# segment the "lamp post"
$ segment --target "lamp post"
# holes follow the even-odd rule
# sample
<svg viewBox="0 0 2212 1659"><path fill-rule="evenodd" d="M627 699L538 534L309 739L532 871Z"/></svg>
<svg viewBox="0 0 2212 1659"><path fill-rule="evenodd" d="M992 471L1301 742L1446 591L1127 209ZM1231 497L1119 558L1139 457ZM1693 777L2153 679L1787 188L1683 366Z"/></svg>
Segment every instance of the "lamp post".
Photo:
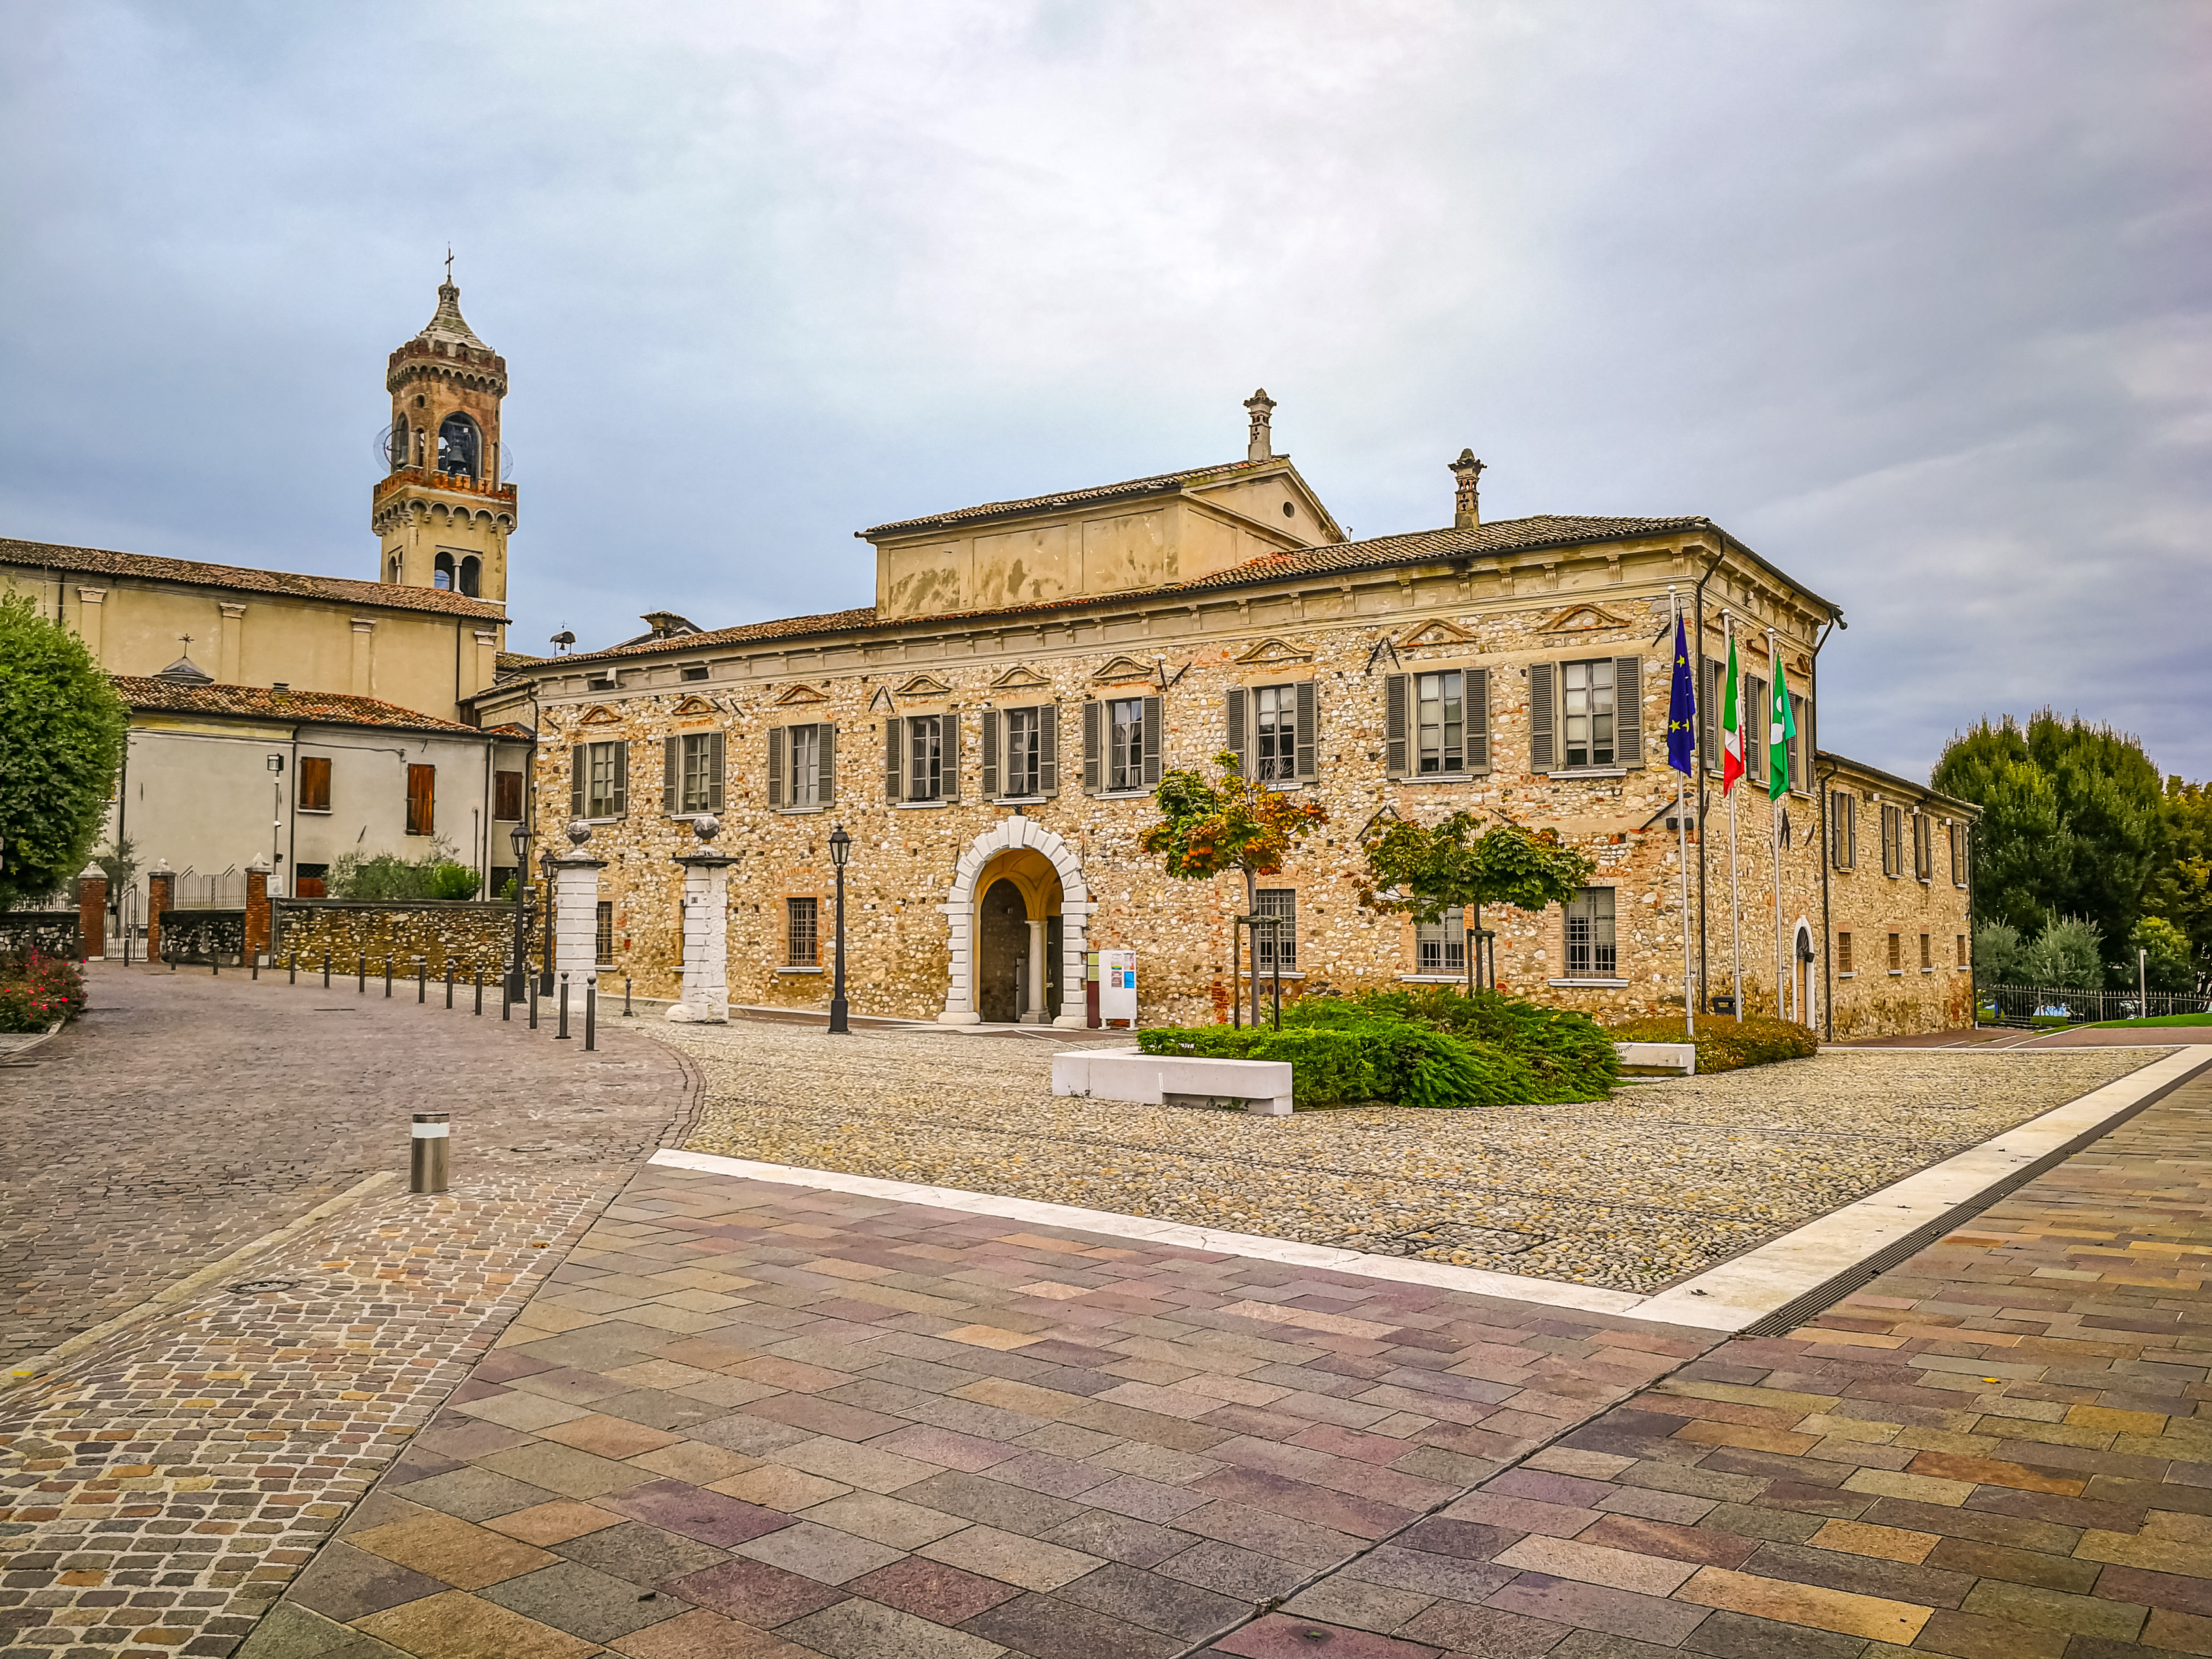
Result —
<svg viewBox="0 0 2212 1659"><path fill-rule="evenodd" d="M526 823L519 822L509 835L515 854L514 940L507 994L511 1001L522 1001L527 995L526 979L528 969L527 913L526 899L529 845L532 838Z"/></svg>
<svg viewBox="0 0 2212 1659"><path fill-rule="evenodd" d="M845 913L844 873L850 854L852 839L841 824L835 827L828 840L830 856L836 873L835 927L835 974L829 1029L832 1034L849 1034L848 1001L846 993Z"/></svg>

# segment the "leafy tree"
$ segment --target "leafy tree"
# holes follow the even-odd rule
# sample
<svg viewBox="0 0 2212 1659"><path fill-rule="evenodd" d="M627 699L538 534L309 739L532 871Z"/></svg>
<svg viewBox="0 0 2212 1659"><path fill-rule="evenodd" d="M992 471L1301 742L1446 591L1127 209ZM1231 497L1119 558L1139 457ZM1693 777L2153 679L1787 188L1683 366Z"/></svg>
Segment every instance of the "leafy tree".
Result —
<svg viewBox="0 0 2212 1659"><path fill-rule="evenodd" d="M1988 984L2021 984L2027 946L2018 928L2009 922L1984 921L1978 924L1973 933L1972 962L1978 978Z"/></svg>
<svg viewBox="0 0 2212 1659"><path fill-rule="evenodd" d="M2185 938L2196 973L2212 973L2212 785L2185 782L2179 776L2168 776L2160 809L2165 839L2163 858L2144 897L2145 911L2172 924Z"/></svg>
<svg viewBox="0 0 2212 1659"><path fill-rule="evenodd" d="M137 858L138 848L127 836L117 836L112 841L107 850L94 854L91 862L101 870L106 879L111 902L125 890L131 886L140 866Z"/></svg>
<svg viewBox="0 0 2212 1659"><path fill-rule="evenodd" d="M2131 949L2144 952L2143 977L2148 990L2154 992L2186 993L2195 990L2198 975L2192 961L2189 939L2173 923L2160 916L2146 916L2138 922L2130 942Z"/></svg>
<svg viewBox="0 0 2212 1659"><path fill-rule="evenodd" d="M2106 959L2116 966L2139 914L2165 841L2159 774L2137 738L2045 708L2022 724L2009 715L1994 726L1985 720L1948 744L1931 778L1932 787L1984 808L1977 836L1976 900L1981 915L2012 923L2026 935L2063 916L2094 923Z"/></svg>
<svg viewBox="0 0 2212 1659"><path fill-rule="evenodd" d="M1471 915L1470 927L1479 931L1480 906L1502 902L1534 913L1572 899L1596 867L1593 860L1561 843L1556 832L1500 823L1483 831L1477 815L1462 810L1430 828L1396 817L1371 823L1360 842L1369 866L1358 888L1362 904L1377 911L1408 914L1419 923L1437 923L1449 908L1462 907Z"/></svg>
<svg viewBox="0 0 2212 1659"><path fill-rule="evenodd" d="M0 908L52 893L82 872L107 807L128 726L127 708L76 634L40 615L27 597L0 596Z"/></svg>
<svg viewBox="0 0 2212 1659"><path fill-rule="evenodd" d="M1255 912L1257 878L1277 873L1295 845L1328 820L1322 806L1293 792L1266 789L1243 776L1237 757L1226 750L1217 757L1218 778L1211 782L1198 770L1179 769L1167 772L1154 792L1162 820L1144 831L1139 845L1146 854L1163 858L1166 873L1177 879L1200 880L1234 872L1243 876L1247 915ZM1255 971L1251 985L1253 1018L1258 1019L1260 975Z"/></svg>
<svg viewBox="0 0 2212 1659"><path fill-rule="evenodd" d="M2021 971L2027 982L2038 986L2089 988L2101 988L2106 978L2100 931L2095 922L2081 918L2069 917L2052 921L2023 953Z"/></svg>

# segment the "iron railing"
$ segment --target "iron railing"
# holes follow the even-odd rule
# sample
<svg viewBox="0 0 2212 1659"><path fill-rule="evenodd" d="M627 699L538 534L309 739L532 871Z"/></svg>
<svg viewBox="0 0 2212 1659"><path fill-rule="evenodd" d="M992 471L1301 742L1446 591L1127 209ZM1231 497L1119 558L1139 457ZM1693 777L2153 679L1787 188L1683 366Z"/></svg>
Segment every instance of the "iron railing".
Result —
<svg viewBox="0 0 2212 1659"><path fill-rule="evenodd" d="M2212 996L2203 992L2141 994L2135 990L2105 990L2075 987L1997 986L1978 985L1976 989L1978 1023L2026 1028L2062 1020L2069 1024L2094 1024L2112 1020L2212 1012Z"/></svg>

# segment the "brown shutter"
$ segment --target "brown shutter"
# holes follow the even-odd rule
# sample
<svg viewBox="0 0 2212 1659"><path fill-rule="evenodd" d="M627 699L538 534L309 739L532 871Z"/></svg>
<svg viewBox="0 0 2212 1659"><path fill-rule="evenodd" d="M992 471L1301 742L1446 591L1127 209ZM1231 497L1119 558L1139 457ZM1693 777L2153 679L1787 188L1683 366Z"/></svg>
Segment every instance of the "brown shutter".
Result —
<svg viewBox="0 0 2212 1659"><path fill-rule="evenodd" d="M836 726L825 721L818 726L817 794L817 801L823 805L834 805L836 795Z"/></svg>
<svg viewBox="0 0 2212 1659"><path fill-rule="evenodd" d="M904 730L903 718L894 714L887 714L884 725L884 785L886 803L897 803L903 796Z"/></svg>
<svg viewBox="0 0 2212 1659"><path fill-rule="evenodd" d="M416 836L429 836L434 833L434 765L410 764L407 769L407 790L406 834Z"/></svg>
<svg viewBox="0 0 2212 1659"><path fill-rule="evenodd" d="M614 788L613 817L624 817L627 812L627 790L629 764L628 752L629 745L628 740L619 740L614 744L614 767L613 771Z"/></svg>
<svg viewBox="0 0 2212 1659"><path fill-rule="evenodd" d="M1488 696L1489 672L1486 667L1466 671L1463 684L1463 713L1467 770L1486 774L1490 769L1488 721L1489 708Z"/></svg>
<svg viewBox="0 0 2212 1659"><path fill-rule="evenodd" d="M985 800L994 799L1000 793L999 780L999 743L1000 714L996 709L985 709L980 717L981 767L981 793Z"/></svg>
<svg viewBox="0 0 2212 1659"><path fill-rule="evenodd" d="M1312 781L1317 775L1317 717L1316 682L1308 680L1298 683L1296 689L1295 717L1295 776L1302 781Z"/></svg>
<svg viewBox="0 0 2212 1659"><path fill-rule="evenodd" d="M957 711L948 713L939 718L943 756L941 799L953 803L961 799L961 716Z"/></svg>
<svg viewBox="0 0 2212 1659"><path fill-rule="evenodd" d="M572 749L572 762L571 819L583 818L586 815L586 799L588 745L579 742Z"/></svg>
<svg viewBox="0 0 2212 1659"><path fill-rule="evenodd" d="M1614 659L1615 764L1637 769L1644 764L1642 735L1642 696L1641 686L1643 659L1640 656L1624 656Z"/></svg>
<svg viewBox="0 0 2212 1659"><path fill-rule="evenodd" d="M1250 773L1246 732L1248 691L1244 687L1231 687L1225 694L1225 749L1235 756L1240 774L1249 778Z"/></svg>
<svg viewBox="0 0 2212 1659"><path fill-rule="evenodd" d="M1039 724L1039 790L1042 794L1053 797L1059 793L1057 758L1057 725L1058 709L1056 705L1044 705L1037 710Z"/></svg>
<svg viewBox="0 0 2212 1659"><path fill-rule="evenodd" d="M670 736L665 739L663 809L664 814L673 815L678 811L681 781L681 736Z"/></svg>
<svg viewBox="0 0 2212 1659"><path fill-rule="evenodd" d="M784 782L786 728L770 728L767 734L767 777L768 805L772 809L779 809L784 805Z"/></svg>
<svg viewBox="0 0 2212 1659"><path fill-rule="evenodd" d="M1153 696L1142 699L1142 777L1145 787L1150 787L1158 784L1161 775L1161 748L1163 711L1163 698Z"/></svg>
<svg viewBox="0 0 2212 1659"><path fill-rule="evenodd" d="M300 776L297 805L301 810L328 811L331 806L331 762L328 757L302 757L300 761ZM505 778L520 776L517 774L500 773L502 782L501 799L506 799ZM519 811L503 815L511 817L520 817ZM520 792L518 788L514 793L519 804Z"/></svg>
<svg viewBox="0 0 2212 1659"><path fill-rule="evenodd" d="M1556 677L1554 665L1546 660L1528 665L1528 702L1530 729L1530 771L1540 774L1550 771L1555 764L1555 701Z"/></svg>
<svg viewBox="0 0 2212 1659"><path fill-rule="evenodd" d="M1096 699L1086 701L1083 706L1083 738L1084 743L1083 787L1086 793L1097 793L1101 786L1101 728L1102 704Z"/></svg>
<svg viewBox="0 0 2212 1659"><path fill-rule="evenodd" d="M1400 778L1409 775L1409 677L1404 673L1385 676L1385 763L1387 777Z"/></svg>
<svg viewBox="0 0 2212 1659"><path fill-rule="evenodd" d="M708 735L708 811L719 814L724 810L725 796L726 748L725 734L719 730Z"/></svg>

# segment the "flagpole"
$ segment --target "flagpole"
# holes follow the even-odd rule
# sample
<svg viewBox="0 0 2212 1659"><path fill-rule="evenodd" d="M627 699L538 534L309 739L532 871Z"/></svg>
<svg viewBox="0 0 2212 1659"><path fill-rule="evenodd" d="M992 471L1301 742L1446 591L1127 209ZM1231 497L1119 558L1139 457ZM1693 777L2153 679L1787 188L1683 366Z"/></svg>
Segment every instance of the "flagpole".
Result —
<svg viewBox="0 0 2212 1659"><path fill-rule="evenodd" d="M1770 705L1766 714L1771 848L1773 866L1776 927L1776 947L1774 988L1777 1018L1786 1018L1783 989L1786 975L1781 847L1782 796L1774 793L1772 769L1776 766L1778 729L1773 713L1788 694L1782 675L1777 631L1771 627L1767 629L1770 651L1770 672L1775 684L1769 687Z"/></svg>
<svg viewBox="0 0 2212 1659"><path fill-rule="evenodd" d="M1729 811L1732 939L1732 1006L1734 1017L1741 1021L1744 1016L1741 975L1741 900L1737 835L1737 800L1733 788L1741 780L1727 780L1723 756L1724 793ZM1734 678L1735 664L1732 613L1723 613L1726 630L1728 672ZM1740 751L1742 744L1740 685L1736 690L1737 744Z"/></svg>
<svg viewBox="0 0 2212 1659"><path fill-rule="evenodd" d="M1686 811L1685 795L1686 774L1676 771L1678 847L1680 880L1683 961L1683 980L1686 1039L1694 1044L1696 999L1692 993L1692 934L1686 853ZM1676 589L1671 583L1668 589L1674 641L1681 641L1681 617ZM1694 712L1690 719L1693 742L1696 726ZM1679 659L1680 653L1678 643L1675 652ZM1670 728L1674 717L1670 708Z"/></svg>

